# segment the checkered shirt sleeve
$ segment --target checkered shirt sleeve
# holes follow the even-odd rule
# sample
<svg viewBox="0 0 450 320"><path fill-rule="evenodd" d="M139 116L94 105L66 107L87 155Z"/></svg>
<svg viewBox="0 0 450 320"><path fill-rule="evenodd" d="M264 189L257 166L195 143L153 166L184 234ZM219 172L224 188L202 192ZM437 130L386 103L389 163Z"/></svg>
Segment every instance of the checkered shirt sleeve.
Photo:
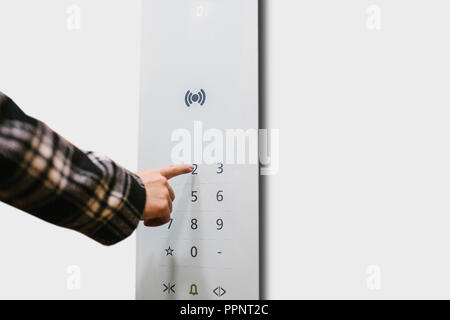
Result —
<svg viewBox="0 0 450 320"><path fill-rule="evenodd" d="M107 158L98 156L94 153L82 151L60 136L43 123L23 113L12 100L0 93L0 200L53 224L78 231L105 245L112 245L126 238L136 229L145 205L146 196L145 189L139 177L123 168Z"/></svg>

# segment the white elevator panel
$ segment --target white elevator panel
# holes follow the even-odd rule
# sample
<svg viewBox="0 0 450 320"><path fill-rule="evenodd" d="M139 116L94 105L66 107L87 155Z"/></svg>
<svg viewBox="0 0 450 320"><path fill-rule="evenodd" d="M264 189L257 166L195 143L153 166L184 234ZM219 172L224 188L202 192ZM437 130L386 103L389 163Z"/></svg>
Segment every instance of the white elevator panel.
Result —
<svg viewBox="0 0 450 320"><path fill-rule="evenodd" d="M141 77L139 168L143 170L182 162L196 164L195 173L169 180L176 193L171 223L157 228L139 226L137 237L137 299L259 299L259 222L258 217L259 171L257 159L258 141L258 0L232 0L186 1L148 0L143 2L143 29Z"/></svg>

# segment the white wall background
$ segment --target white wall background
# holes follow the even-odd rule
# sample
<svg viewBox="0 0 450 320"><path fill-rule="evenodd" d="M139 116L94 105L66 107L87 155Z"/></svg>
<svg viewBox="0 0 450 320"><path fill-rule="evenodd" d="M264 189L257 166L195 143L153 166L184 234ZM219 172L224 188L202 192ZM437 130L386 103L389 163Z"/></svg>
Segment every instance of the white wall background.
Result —
<svg viewBox="0 0 450 320"><path fill-rule="evenodd" d="M83 149L95 150L105 154L132 170L137 169L137 143L140 20L140 0L78 0L74 1L58 0L0 0L0 90L8 94L28 113L44 121L57 131ZM135 247L134 237L114 247L106 248L77 233L52 226L2 204L0 208L1 217L0 230L0 298L97 298L134 299ZM67 28L67 20L72 16L65 11L74 4L81 8L81 29L72 31ZM72 265L79 266L81 273L81 290L68 290L67 281L72 279L66 269Z"/></svg>
<svg viewBox="0 0 450 320"><path fill-rule="evenodd" d="M279 175L269 178L268 207L268 297L277 298L450 298L449 214L450 174L450 104L449 85L450 71L449 20L450 2L443 0L268 0L268 89L267 94L269 127L281 128L280 169ZM378 11L380 18L379 30L375 19Z"/></svg>
<svg viewBox="0 0 450 320"><path fill-rule="evenodd" d="M278 175L269 178L267 238L268 242L267 298L450 298L450 261L448 257L449 229L450 154L449 150L450 120L448 87L450 70L448 38L450 7L447 0L267 0L268 18L268 126L281 129L280 168ZM43 120L80 147L105 153L130 169L136 169L139 65L140 0L0 0L0 89L15 99L26 112ZM0 205L0 298L134 298L135 246L133 237L113 248L105 248L74 232L54 227L4 205ZM69 30L67 7L77 4L81 9L81 30ZM80 266L81 289L69 291L67 267ZM374 10L380 12L380 29L372 23L366 26Z"/></svg>

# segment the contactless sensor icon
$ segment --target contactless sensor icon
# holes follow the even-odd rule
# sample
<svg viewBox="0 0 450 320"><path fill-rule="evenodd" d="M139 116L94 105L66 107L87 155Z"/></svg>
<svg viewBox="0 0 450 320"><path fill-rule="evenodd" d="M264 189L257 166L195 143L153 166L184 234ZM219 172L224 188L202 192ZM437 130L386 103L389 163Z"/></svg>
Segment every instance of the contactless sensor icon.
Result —
<svg viewBox="0 0 450 320"><path fill-rule="evenodd" d="M197 103L202 106L203 106L206 100L206 94L204 90L202 88L198 93L194 94L189 90L187 92L185 96L185 103L187 107L190 107L192 104Z"/></svg>

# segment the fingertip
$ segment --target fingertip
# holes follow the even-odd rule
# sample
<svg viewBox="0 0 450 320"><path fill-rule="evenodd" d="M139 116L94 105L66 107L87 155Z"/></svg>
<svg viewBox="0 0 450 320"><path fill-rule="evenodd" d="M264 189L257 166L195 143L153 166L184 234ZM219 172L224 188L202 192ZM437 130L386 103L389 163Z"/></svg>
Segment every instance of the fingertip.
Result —
<svg viewBox="0 0 450 320"><path fill-rule="evenodd" d="M195 168L195 166L187 164L180 164L178 165L170 165L166 167L161 168L160 171L161 175L165 176L168 179L170 179L178 176L184 174L191 173Z"/></svg>
<svg viewBox="0 0 450 320"><path fill-rule="evenodd" d="M181 171L185 173L189 173L193 171L195 168L195 166L191 164L180 164L178 167Z"/></svg>

